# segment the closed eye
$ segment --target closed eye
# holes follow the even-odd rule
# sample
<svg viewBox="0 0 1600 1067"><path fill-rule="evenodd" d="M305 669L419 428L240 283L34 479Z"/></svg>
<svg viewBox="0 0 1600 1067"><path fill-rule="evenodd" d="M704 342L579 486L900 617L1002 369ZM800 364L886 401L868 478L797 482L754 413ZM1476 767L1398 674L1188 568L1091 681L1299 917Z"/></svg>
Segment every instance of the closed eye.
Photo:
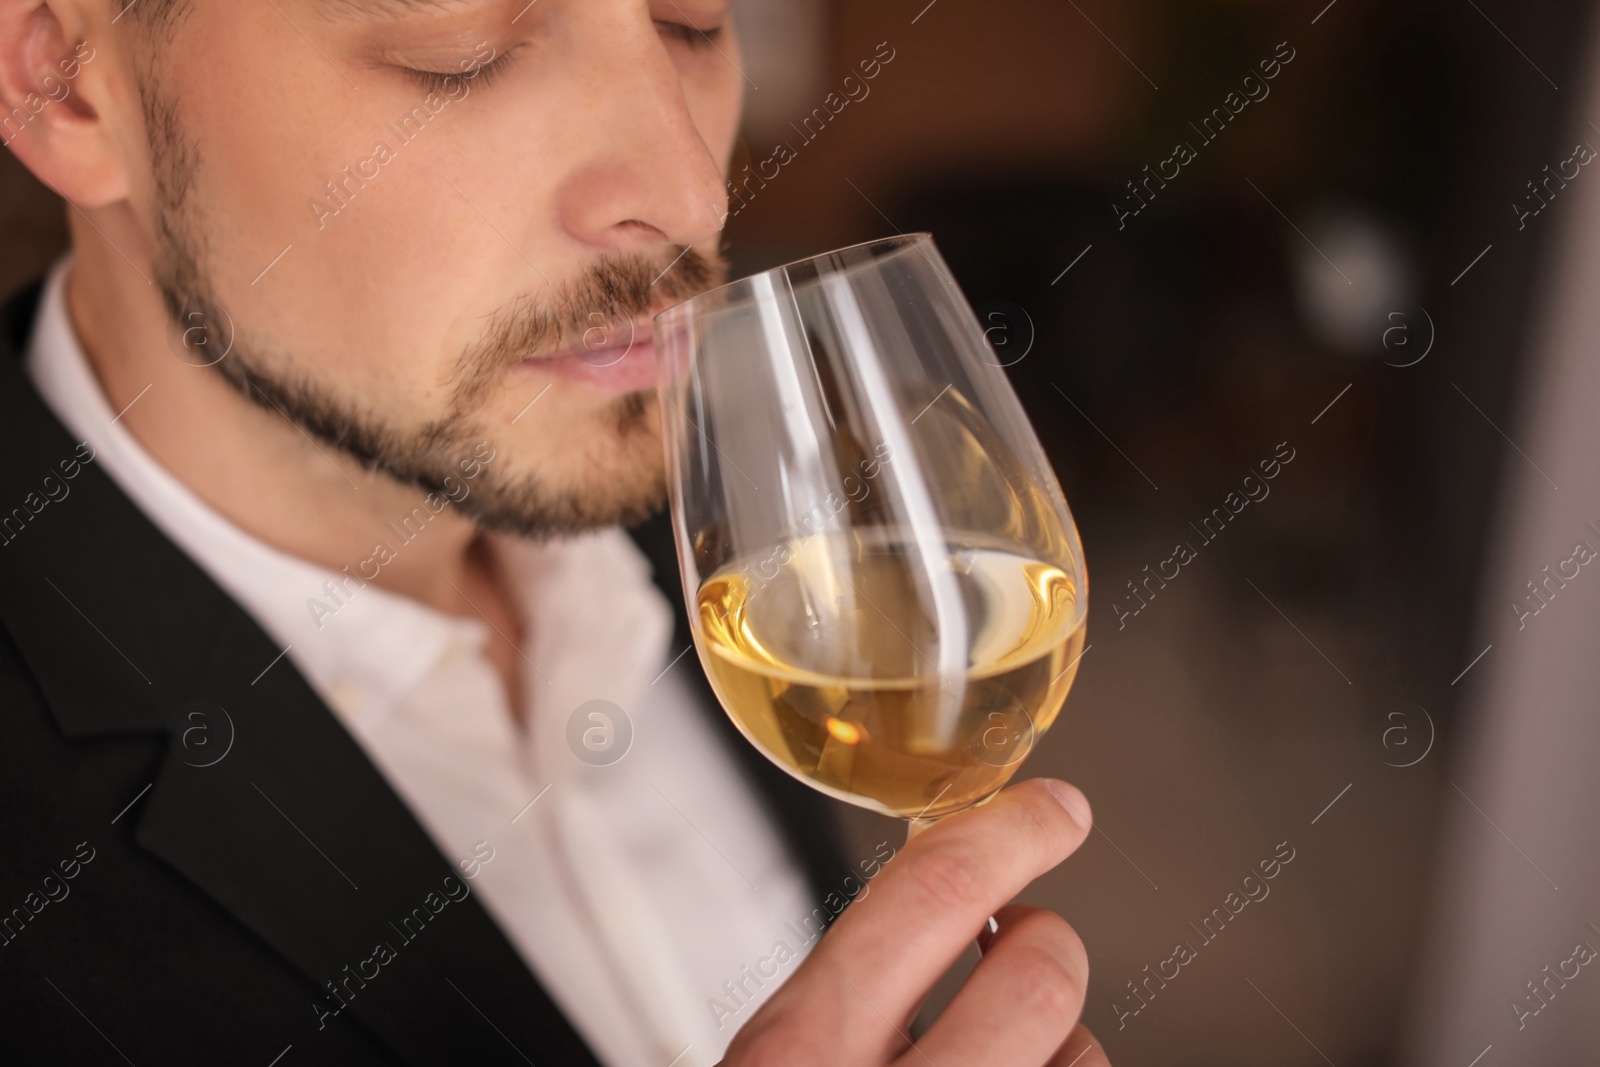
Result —
<svg viewBox="0 0 1600 1067"><path fill-rule="evenodd" d="M703 29L687 24L661 20L655 20L658 31L668 38L677 40L695 49L706 49L715 47L717 41L724 32L724 26L720 25L707 29Z"/></svg>
<svg viewBox="0 0 1600 1067"><path fill-rule="evenodd" d="M477 66L444 71L436 71L405 67L398 68L409 79L430 92L453 93L457 85L468 85L474 88L484 88L504 73L514 53L513 49Z"/></svg>

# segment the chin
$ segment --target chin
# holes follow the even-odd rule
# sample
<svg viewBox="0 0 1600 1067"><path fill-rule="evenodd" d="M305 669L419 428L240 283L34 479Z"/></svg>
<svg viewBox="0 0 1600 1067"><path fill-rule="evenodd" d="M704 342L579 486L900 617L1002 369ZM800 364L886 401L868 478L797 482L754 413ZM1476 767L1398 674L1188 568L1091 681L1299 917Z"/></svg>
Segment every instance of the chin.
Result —
<svg viewBox="0 0 1600 1067"><path fill-rule="evenodd" d="M589 431L590 442L541 449L539 456L518 455L512 446L501 446L497 459L460 507L484 528L534 538L571 535L609 526L638 524L664 508L666 501L666 474L654 393L636 393L617 399L609 425Z"/></svg>

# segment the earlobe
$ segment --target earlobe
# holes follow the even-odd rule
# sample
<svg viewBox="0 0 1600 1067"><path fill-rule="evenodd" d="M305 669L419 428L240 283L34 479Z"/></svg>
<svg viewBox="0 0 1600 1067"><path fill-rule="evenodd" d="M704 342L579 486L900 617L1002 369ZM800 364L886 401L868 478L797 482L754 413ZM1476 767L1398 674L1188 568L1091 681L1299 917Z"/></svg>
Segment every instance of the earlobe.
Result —
<svg viewBox="0 0 1600 1067"><path fill-rule="evenodd" d="M96 104L109 75L107 51L89 38L93 27L106 28L73 0L0 0L0 141L45 184L70 201L84 207L102 206L126 198L128 189L117 141Z"/></svg>

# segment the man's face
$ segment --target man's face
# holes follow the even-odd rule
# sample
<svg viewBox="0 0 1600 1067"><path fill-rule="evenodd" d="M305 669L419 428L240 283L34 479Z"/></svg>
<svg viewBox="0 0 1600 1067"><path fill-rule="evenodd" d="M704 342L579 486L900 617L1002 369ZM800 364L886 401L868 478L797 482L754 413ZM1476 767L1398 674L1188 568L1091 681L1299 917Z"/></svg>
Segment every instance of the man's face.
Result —
<svg viewBox="0 0 1600 1067"><path fill-rule="evenodd" d="M659 502L662 478L650 315L720 278L714 242L725 212L723 176L735 134L743 82L726 0L274 0L264 3L179 0L171 24L146 26L147 50L136 60L151 169L132 199L155 237L158 279L180 329L204 322L212 356L231 338L232 349L214 366L253 398L402 480L433 489L484 441L495 451L462 506L486 524L534 534L634 519Z"/></svg>

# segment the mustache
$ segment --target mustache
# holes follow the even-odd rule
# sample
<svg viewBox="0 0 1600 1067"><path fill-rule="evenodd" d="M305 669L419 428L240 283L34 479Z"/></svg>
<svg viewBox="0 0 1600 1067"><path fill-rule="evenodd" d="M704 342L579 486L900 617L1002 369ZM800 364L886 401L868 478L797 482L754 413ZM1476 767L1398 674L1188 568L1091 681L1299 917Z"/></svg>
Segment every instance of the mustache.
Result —
<svg viewBox="0 0 1600 1067"><path fill-rule="evenodd" d="M613 255L595 262L576 278L557 285L554 295L525 294L492 315L482 337L463 352L453 376L453 407L459 410L470 407L493 385L503 368L536 354L578 347L587 332L620 328L706 290L726 276L726 265L721 256L683 247L674 259L636 255Z"/></svg>

